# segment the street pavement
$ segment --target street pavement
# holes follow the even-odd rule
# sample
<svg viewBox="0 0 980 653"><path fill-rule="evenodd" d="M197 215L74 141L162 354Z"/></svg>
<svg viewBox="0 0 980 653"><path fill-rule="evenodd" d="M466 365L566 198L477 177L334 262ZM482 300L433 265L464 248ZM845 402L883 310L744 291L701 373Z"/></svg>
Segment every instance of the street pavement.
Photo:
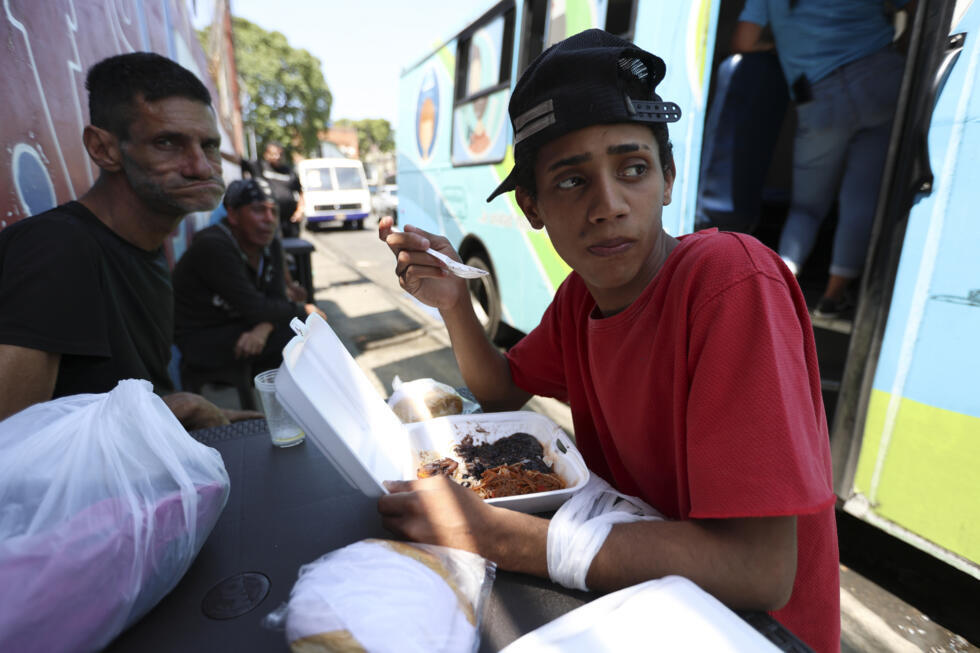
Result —
<svg viewBox="0 0 980 653"><path fill-rule="evenodd" d="M316 304L325 312L329 323L382 397L390 395L395 375L405 381L430 377L453 386L463 385L446 332L436 313L420 304L399 288L394 272L394 258L386 246L378 240L374 219L369 219L364 231L333 229L303 236L317 245L312 257ZM883 651L980 652L979 648L932 621L927 615L842 564L841 578L842 652L847 653L877 653ZM563 403L536 397L525 408L546 415L574 436L569 410ZM232 393L223 392L215 400L231 406L238 404Z"/></svg>

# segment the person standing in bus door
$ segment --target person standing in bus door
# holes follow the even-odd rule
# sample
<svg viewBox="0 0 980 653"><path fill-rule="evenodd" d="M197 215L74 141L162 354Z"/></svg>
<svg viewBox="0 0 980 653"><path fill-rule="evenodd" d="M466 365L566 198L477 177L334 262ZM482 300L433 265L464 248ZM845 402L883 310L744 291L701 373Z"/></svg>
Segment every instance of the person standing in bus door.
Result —
<svg viewBox="0 0 980 653"><path fill-rule="evenodd" d="M777 54L796 106L797 124L794 144L792 197L788 216L780 237L779 254L797 276L813 249L820 226L836 197L839 206L828 282L814 310L814 316L837 317L851 308L844 291L863 271L905 60L893 43L894 29L885 5L898 9L911 3L901 0L747 0L733 34L732 51L749 52L758 49L765 25L771 28Z"/></svg>
<svg viewBox="0 0 980 653"><path fill-rule="evenodd" d="M550 47L529 66L514 89L508 110L515 130L514 169L488 199L510 190L533 228L545 228L557 252L572 269L537 327L504 355L488 340L472 307L466 284L425 251L428 246L459 259L447 239L408 225L394 233L389 217L379 221L379 235L394 253L401 288L441 312L466 384L487 411L516 410L535 394L566 400L571 407L577 445L592 472L627 494L639 496L670 520L615 524L582 575L589 589L609 591L672 574L685 576L735 609L767 610L817 651L839 650L839 568L828 434L812 328L800 287L776 254L748 235L710 229L674 239L662 229L662 206L669 204L676 175L666 123L680 119L680 108L655 94L666 68L662 59L601 30L587 30ZM472 492L441 476L422 480L391 482L377 505L387 529L406 538L476 551L505 569L559 579L548 519L488 505Z"/></svg>
<svg viewBox="0 0 980 653"><path fill-rule="evenodd" d="M232 181L223 200L228 215L219 222L196 233L191 244L174 268L175 343L181 351L183 364L199 370L214 370L232 365L237 360L247 360L250 367L250 377L259 372L278 367L282 361L282 351L294 334L288 324L293 317L304 318L312 312L324 315L314 304L295 302L288 293L285 258L281 243L277 237L278 218L270 186L263 178Z"/></svg>

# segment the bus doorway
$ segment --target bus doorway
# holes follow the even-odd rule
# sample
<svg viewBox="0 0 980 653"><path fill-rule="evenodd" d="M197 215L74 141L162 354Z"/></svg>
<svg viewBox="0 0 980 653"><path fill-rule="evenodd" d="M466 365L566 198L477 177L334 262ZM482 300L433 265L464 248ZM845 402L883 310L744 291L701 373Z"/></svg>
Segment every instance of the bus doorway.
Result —
<svg viewBox="0 0 980 653"><path fill-rule="evenodd" d="M976 578L980 578L980 479L975 471L980 462L980 353L975 341L980 329L980 225L972 218L977 200L975 153L979 138L976 80L980 58L976 36L980 29L980 6L970 1L917 2L905 25L908 53L873 221L871 241L850 312L834 318L813 317L834 464L835 488L842 511L923 551ZM788 104L780 129L766 123L773 144L766 169L749 177L758 191L756 208L730 190L742 158L735 140L727 160L712 148L722 136L712 129L712 113L724 99L717 75L726 66L726 40L743 2L722 2L715 51L715 76L705 130L697 224L751 232L774 249L788 209L787 171L792 171L793 106ZM832 208L821 229L814 251L798 275L799 284L813 307L825 284L836 215ZM728 164L728 187L716 177Z"/></svg>
<svg viewBox="0 0 980 653"><path fill-rule="evenodd" d="M720 4L709 98L695 218L695 230L712 227L749 233L785 257L780 241L790 213L794 163L794 138L797 128L797 109L769 27L762 30L755 51L745 51L735 28L745 0L731 0ZM796 263L789 261L810 308L820 359L824 401L829 421L834 417L860 290L860 279L852 281L832 315L820 310L821 298L827 287L838 220L837 191L848 181L841 172L839 182L820 194L828 206L817 228L811 254ZM896 39L905 31L906 21L901 11L891 16ZM888 126L887 121L877 128L884 139ZM886 143L882 140L878 155L884 157ZM870 224L874 210L869 208L866 219ZM860 132L862 140L869 131L865 128ZM803 222L797 217L797 232ZM797 181L806 184L810 176Z"/></svg>

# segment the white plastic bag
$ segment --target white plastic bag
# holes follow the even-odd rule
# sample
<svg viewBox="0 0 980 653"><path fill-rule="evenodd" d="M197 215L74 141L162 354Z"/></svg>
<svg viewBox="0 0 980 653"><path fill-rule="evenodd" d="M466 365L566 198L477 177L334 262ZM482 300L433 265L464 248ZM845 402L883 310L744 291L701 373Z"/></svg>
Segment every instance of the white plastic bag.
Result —
<svg viewBox="0 0 980 653"><path fill-rule="evenodd" d="M266 617L264 625L273 629L284 628L292 653L366 651L377 653L474 653L478 648L481 616L495 576L495 565L477 554L441 546L387 540L367 539L336 550L301 568L298 579L291 591L289 602Z"/></svg>
<svg viewBox="0 0 980 653"><path fill-rule="evenodd" d="M228 498L229 480L219 453L192 439L146 380L123 380L109 393L68 396L30 407L0 423L0 651L89 651L101 649L166 595L186 572L217 520Z"/></svg>

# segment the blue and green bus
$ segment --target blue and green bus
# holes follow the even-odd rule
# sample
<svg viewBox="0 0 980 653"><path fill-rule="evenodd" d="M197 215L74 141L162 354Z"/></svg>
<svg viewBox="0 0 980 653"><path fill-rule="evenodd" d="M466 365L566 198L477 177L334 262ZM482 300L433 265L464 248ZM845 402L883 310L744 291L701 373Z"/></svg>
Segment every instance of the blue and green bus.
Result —
<svg viewBox="0 0 980 653"><path fill-rule="evenodd" d="M598 26L636 42L663 57L669 63L667 76L657 89L664 98L683 106L683 118L670 127L679 169L674 203L664 210L665 227L674 235L691 231L710 57L717 2L648 2L605 0L569 0L562 2L505 0L494 5L481 17L402 74L397 132L399 205L399 221L447 235L467 263L490 270L492 275L471 283L474 301L488 334L495 336L502 322L523 332L534 327L569 269L552 248L545 233L530 228L510 193L486 204L486 198L512 167L512 136L507 111L511 89L528 63L548 45L585 29Z"/></svg>
<svg viewBox="0 0 980 653"><path fill-rule="evenodd" d="M908 59L866 265L855 314L844 320L814 320L840 509L944 560L964 572L980 579L980 223L973 214L980 201L980 92L976 91L980 46L980 7L971 0L919 1L907 21ZM491 276L471 283L471 294L488 334L497 336L503 323L525 333L534 327L569 269L554 252L545 233L532 230L509 193L486 204L485 199L512 167L512 136L506 111L511 89L528 63L548 45L586 28L600 27L634 41L665 59L668 74L657 90L683 108L683 118L670 127L678 174L673 203L664 209L664 228L674 236L693 231L700 187L707 187L701 154L716 142L708 110L724 91L714 86L742 0L503 0L402 73L397 131L399 220L447 236L467 263L490 270ZM763 204L753 232L769 245L767 220L785 218L794 108L789 105L773 152ZM811 294L805 269L800 285Z"/></svg>

